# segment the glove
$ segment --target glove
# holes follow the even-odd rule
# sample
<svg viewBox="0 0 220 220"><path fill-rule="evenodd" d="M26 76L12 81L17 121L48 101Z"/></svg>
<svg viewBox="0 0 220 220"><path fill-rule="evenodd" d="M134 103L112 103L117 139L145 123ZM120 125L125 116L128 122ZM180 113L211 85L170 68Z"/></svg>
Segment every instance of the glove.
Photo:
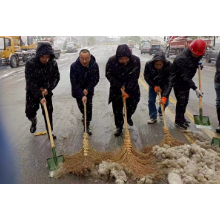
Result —
<svg viewBox="0 0 220 220"><path fill-rule="evenodd" d="M126 99L130 97L129 96L127 93L123 92L122 95L123 102L125 102Z"/></svg>
<svg viewBox="0 0 220 220"><path fill-rule="evenodd" d="M202 62L199 62L198 64L200 67L202 71L203 67Z"/></svg>
<svg viewBox="0 0 220 220"><path fill-rule="evenodd" d="M161 87L155 86L154 89L156 93L158 93L162 91L160 88Z"/></svg>
<svg viewBox="0 0 220 220"><path fill-rule="evenodd" d="M201 90L196 89L195 91L198 98L201 96L202 98L203 96L203 92L199 91Z"/></svg>
<svg viewBox="0 0 220 220"><path fill-rule="evenodd" d="M166 97L162 97L161 100L161 104L165 105L167 100L167 98Z"/></svg>

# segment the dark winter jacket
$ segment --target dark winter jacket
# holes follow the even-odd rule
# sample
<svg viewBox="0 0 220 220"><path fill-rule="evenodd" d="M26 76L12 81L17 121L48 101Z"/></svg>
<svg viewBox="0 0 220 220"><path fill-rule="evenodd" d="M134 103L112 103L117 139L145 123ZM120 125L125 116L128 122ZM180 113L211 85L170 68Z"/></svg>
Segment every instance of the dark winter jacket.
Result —
<svg viewBox="0 0 220 220"><path fill-rule="evenodd" d="M106 76L110 83L110 87L109 102L110 103L114 100L119 100L117 99L121 98L122 92L121 94L121 89L124 84L125 88L125 92L129 95L130 98L134 98L139 99L140 97L140 90L138 82L139 77L140 73L140 59L136 56L131 54L131 52L128 46L124 44L125 45L119 45L116 52L116 55L110 57L106 65ZM121 57L125 57L123 56L129 57L129 61L126 65L122 64L120 64L118 60Z"/></svg>
<svg viewBox="0 0 220 220"><path fill-rule="evenodd" d="M49 43L45 43L40 45L37 49L35 58L33 58L27 61L25 67L26 89L27 92L34 98L39 99L39 100L43 98L42 92L40 90L41 87L48 90L48 95L52 95L52 91L57 85L60 79L60 75L57 63L55 59L55 54L54 56L53 50L50 44ZM40 62L39 57L43 55L50 55L50 59L48 63L44 64Z"/></svg>
<svg viewBox="0 0 220 220"><path fill-rule="evenodd" d="M175 76L174 87L182 89L188 89L192 88L194 90L198 88L196 86L192 79L195 75L198 67L198 63L202 58L202 56L195 58L193 57L189 48L186 48L176 57L173 63L173 67L175 74Z"/></svg>
<svg viewBox="0 0 220 220"><path fill-rule="evenodd" d="M83 91L85 89L89 90L88 91L88 95L94 95L94 87L98 84L100 76L99 75L99 67L94 56L92 55L91 54L91 59L88 67L84 67L80 62L79 58L71 65L70 70L70 79L72 87L72 96L75 98L81 98L84 96Z"/></svg>
<svg viewBox="0 0 220 220"><path fill-rule="evenodd" d="M217 58L216 65L215 82L215 83L220 84L220 53L219 53Z"/></svg>
<svg viewBox="0 0 220 220"><path fill-rule="evenodd" d="M151 60L146 63L144 73L144 77L146 81L149 85L150 86L154 88L156 86L160 86L161 90L162 89L162 96L168 98L172 88L172 82L174 75L172 71L172 66L171 62L166 60L165 55L162 51L161 53L155 54L152 60ZM163 61L164 63L162 69L158 70L155 68L154 63L156 61Z"/></svg>

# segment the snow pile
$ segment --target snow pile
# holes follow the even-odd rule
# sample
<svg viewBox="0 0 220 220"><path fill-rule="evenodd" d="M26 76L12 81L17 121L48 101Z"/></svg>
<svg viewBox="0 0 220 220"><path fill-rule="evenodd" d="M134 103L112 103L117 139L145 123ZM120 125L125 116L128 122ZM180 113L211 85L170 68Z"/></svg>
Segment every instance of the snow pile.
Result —
<svg viewBox="0 0 220 220"><path fill-rule="evenodd" d="M115 179L115 183L123 184L127 182L129 177L130 175L131 177L131 172L125 168L120 165L121 164L115 163L116 162L111 163L104 161L100 164L99 163L98 175L99 173L100 177L112 178Z"/></svg>
<svg viewBox="0 0 220 220"><path fill-rule="evenodd" d="M152 152L158 162L162 163L162 170L167 176L169 183L178 184L184 183L186 184L191 183L195 184L200 183L220 183L220 149L215 146L211 146L205 142L196 141L194 144L190 145L185 144L185 145L170 148L168 145L164 145L164 148L157 145L153 147Z"/></svg>
<svg viewBox="0 0 220 220"><path fill-rule="evenodd" d="M155 178L154 174L150 174L145 176L140 179L138 179L133 175L131 171L130 171L125 167L124 167L117 163L113 162L112 163L110 162L103 161L100 165L99 163L98 171L99 177L102 178L111 179L115 179L115 183L122 184L136 184L134 183L143 184L153 184L155 179Z"/></svg>

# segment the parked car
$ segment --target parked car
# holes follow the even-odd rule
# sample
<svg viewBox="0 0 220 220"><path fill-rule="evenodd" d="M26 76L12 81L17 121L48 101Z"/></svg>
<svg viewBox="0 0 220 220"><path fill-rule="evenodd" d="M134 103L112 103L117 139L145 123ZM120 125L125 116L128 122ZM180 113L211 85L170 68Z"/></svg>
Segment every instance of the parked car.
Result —
<svg viewBox="0 0 220 220"><path fill-rule="evenodd" d="M149 53L150 53L150 50L151 46L150 45L146 45L144 46L143 46L141 50L141 54L144 53L142 54Z"/></svg>
<svg viewBox="0 0 220 220"><path fill-rule="evenodd" d="M152 45L150 49L150 53L149 51L150 55L155 54L158 52L163 51L165 54L165 47L162 45Z"/></svg>
<svg viewBox="0 0 220 220"><path fill-rule="evenodd" d="M218 55L220 51L220 45L212 47L211 46L208 50L208 47L205 53L205 58L208 63L211 63L211 61L215 61L216 62Z"/></svg>

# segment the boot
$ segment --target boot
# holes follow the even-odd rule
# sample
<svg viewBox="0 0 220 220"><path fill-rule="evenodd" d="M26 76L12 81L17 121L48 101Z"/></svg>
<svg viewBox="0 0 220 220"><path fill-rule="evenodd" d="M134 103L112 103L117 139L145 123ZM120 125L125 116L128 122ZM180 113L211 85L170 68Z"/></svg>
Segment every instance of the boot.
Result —
<svg viewBox="0 0 220 220"><path fill-rule="evenodd" d="M52 132L52 136L54 140L57 139L56 135L53 134L53 132ZM50 139L49 132L48 133L48 139Z"/></svg>
<svg viewBox="0 0 220 220"><path fill-rule="evenodd" d="M192 123L184 118L184 124L187 124Z"/></svg>
<svg viewBox="0 0 220 220"><path fill-rule="evenodd" d="M30 128L30 132L33 133L36 131L37 119L35 115L35 118L29 118L29 119L32 123Z"/></svg>
<svg viewBox="0 0 220 220"><path fill-rule="evenodd" d="M217 115L219 123L219 125L216 130L217 133L220 133L220 108L217 108Z"/></svg>
<svg viewBox="0 0 220 220"><path fill-rule="evenodd" d="M117 137L121 135L122 131L122 127L117 127L115 132L114 135L117 136Z"/></svg>
<svg viewBox="0 0 220 220"><path fill-rule="evenodd" d="M133 126L133 122L131 118L129 118L128 120L127 118L127 123L131 126Z"/></svg>
<svg viewBox="0 0 220 220"><path fill-rule="evenodd" d="M187 129L187 125L185 123L181 123L175 122L175 125L180 128L188 130Z"/></svg>

